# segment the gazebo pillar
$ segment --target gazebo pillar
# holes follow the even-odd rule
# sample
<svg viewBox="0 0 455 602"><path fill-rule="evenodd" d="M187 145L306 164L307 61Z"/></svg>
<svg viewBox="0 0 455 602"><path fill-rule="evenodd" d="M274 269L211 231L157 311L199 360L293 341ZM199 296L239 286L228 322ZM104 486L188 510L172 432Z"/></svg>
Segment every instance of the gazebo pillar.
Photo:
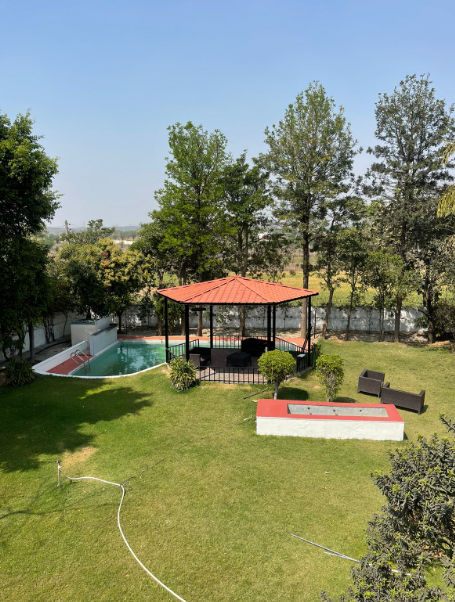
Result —
<svg viewBox="0 0 455 602"><path fill-rule="evenodd" d="M209 345L211 350L213 347L213 305L210 305L209 312L209 321L210 337L210 341Z"/></svg>
<svg viewBox="0 0 455 602"><path fill-rule="evenodd" d="M269 303L267 306L267 349L270 350L271 342L271 306Z"/></svg>
<svg viewBox="0 0 455 602"><path fill-rule="evenodd" d="M189 336L189 305L185 303L185 351L186 361L189 361L190 350L189 345L190 341Z"/></svg>
<svg viewBox="0 0 455 602"><path fill-rule="evenodd" d="M272 330L273 342L273 346L275 349L276 333L276 304L273 304L273 325Z"/></svg>
<svg viewBox="0 0 455 602"><path fill-rule="evenodd" d="M169 338L168 315L168 298L164 296L164 319L165 341L165 360L167 364L169 361Z"/></svg>
<svg viewBox="0 0 455 602"><path fill-rule="evenodd" d="M311 295L308 299L307 310L308 310L307 329L308 349L308 353L310 358L311 348L311 331L312 327L311 310L312 310L311 303Z"/></svg>

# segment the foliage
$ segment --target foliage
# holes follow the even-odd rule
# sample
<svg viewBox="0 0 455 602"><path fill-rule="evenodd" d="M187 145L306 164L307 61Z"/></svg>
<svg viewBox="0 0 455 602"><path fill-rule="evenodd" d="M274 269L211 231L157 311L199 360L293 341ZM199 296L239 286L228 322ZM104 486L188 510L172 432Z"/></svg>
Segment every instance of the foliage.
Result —
<svg viewBox="0 0 455 602"><path fill-rule="evenodd" d="M429 439L420 436L417 441L390 454L391 471L385 474L375 474L374 481L387 501L381 512L373 517L367 533L368 552L363 558L360 567L352 570L353 588L348 589L348 597L343 599L363 601L369 599L379 602L391 600L451 600L455 594L453 576L453 554L455 542L455 459L454 422L442 416L442 420L450 434L450 438L434 435ZM444 593L440 588L426 586L425 568L442 560L446 568L445 579L448 588ZM397 567L398 573L391 572L393 565Z"/></svg>
<svg viewBox="0 0 455 602"><path fill-rule="evenodd" d="M438 217L444 217L455 213L455 185L452 185L447 188L442 196L438 205ZM443 161L446 166L455 154L455 141L451 141L447 143L443 157Z"/></svg>
<svg viewBox="0 0 455 602"><path fill-rule="evenodd" d="M223 194L222 175L226 160L226 138L219 130L209 133L200 126L196 126L189 122L185 125L178 124L168 127L169 135L170 157L166 165L166 179L163 187L154 194L160 208L150 214L153 226L148 229L153 238L153 244L147 250L154 258L163 255L169 263L169 267L178 277L180 283L186 283L192 280L205 280L224 272L224 268L220 255L222 248L222 234L224 230L224 222L221 211Z"/></svg>
<svg viewBox="0 0 455 602"><path fill-rule="evenodd" d="M334 100L328 96L320 83L314 82L303 92L298 94L294 103L289 105L282 120L277 124L265 130L266 142L269 148L267 154L260 155L259 161L274 176L273 185L273 192L281 202L280 215L294 235L296 244L303 250L303 287L307 288L310 271L310 247L318 235L322 219L326 216L328 203L334 203L339 197L347 192L355 153L355 143L342 109L336 110ZM306 324L303 316L302 323L303 332ZM304 304L304 317L306 314L306 304Z"/></svg>
<svg viewBox="0 0 455 602"><path fill-rule="evenodd" d="M287 377L295 373L296 365L294 357L290 353L280 350L274 350L263 353L258 360L258 368L260 373L267 378L269 383L273 383L275 387L274 394L274 398L277 399L279 386Z"/></svg>
<svg viewBox="0 0 455 602"><path fill-rule="evenodd" d="M181 357L177 357L170 361L170 377L173 388L179 391L183 391L192 387L198 383L196 368L192 364Z"/></svg>
<svg viewBox="0 0 455 602"><path fill-rule="evenodd" d="M6 383L11 386L18 387L28 384L33 381L35 377L30 362L21 358L14 357L6 365Z"/></svg>
<svg viewBox="0 0 455 602"><path fill-rule="evenodd" d="M369 173L372 183L369 193L378 200L381 211L376 215L381 244L386 245L386 252L398 255L402 263L403 274L418 271L421 276L421 289L430 324L435 295L433 288L434 279L429 277L429 271L434 271L434 246L446 233L447 224L437 218L436 209L442 191L449 179L448 169L451 165L443 165L442 159L447 142L453 139L455 132L455 121L453 115L453 107L447 107L445 101L437 99L428 77L412 75L406 77L395 89L392 94L381 94L376 105L376 136L380 142L370 151L376 158ZM403 294L399 291L394 300L395 316L395 340L398 340ZM429 337L431 342L433 332L429 328Z"/></svg>
<svg viewBox="0 0 455 602"><path fill-rule="evenodd" d="M86 229L78 232L73 231L68 228L66 232L60 236L62 241L72 244L79 245L96 244L99 239L110 237L115 230L115 227L107 227L103 226L103 219L98 219L96 220L89 220Z"/></svg>
<svg viewBox="0 0 455 602"><path fill-rule="evenodd" d="M224 199L224 217L227 227L224 254L229 270L238 275L244 276L259 277L265 272L269 277L275 277L282 267L284 242L282 234L274 231L270 211L273 207L273 200L270 194L268 173L262 170L258 166L250 167L246 161L246 154L242 153L236 161L227 163L224 169L223 177Z"/></svg>
<svg viewBox="0 0 455 602"><path fill-rule="evenodd" d="M29 113L25 115L18 115L12 123L5 114L0 114L0 249L6 243L14 239L40 233L44 227L44 223L53 216L58 206L58 194L52 190L53 179L57 172L57 161L47 156L42 145L39 143L40 137L33 132L33 122Z"/></svg>
<svg viewBox="0 0 455 602"><path fill-rule="evenodd" d="M134 297L148 281L151 277L151 265L137 249L120 250L110 238L99 239L95 244L82 244L68 243L63 246L56 258L60 261L77 308L89 317L92 312L96 315L105 315L114 312L119 318L119 328L121 328L121 317L123 312L133 301Z"/></svg>
<svg viewBox="0 0 455 602"><path fill-rule="evenodd" d="M47 307L49 288L46 271L47 263L47 249L31 238L17 237L9 243L5 254L0 254L0 272L2 276L0 280L0 338L5 357L9 357L18 352L21 356L24 344L27 328L32 329L34 323L38 321Z"/></svg>
<svg viewBox="0 0 455 602"><path fill-rule="evenodd" d="M53 216L58 206L58 194L52 190L52 181L57 172L57 161L46 155L37 135L33 131L33 122L28 113L24 115L18 115L12 123L6 115L0 114L0 319L0 339L3 351L6 357L17 350L21 355L27 327L31 336L31 350L33 354L33 325L40 317L47 299L47 282L46 275L47 249L35 238L42 233L45 221Z"/></svg>
<svg viewBox="0 0 455 602"><path fill-rule="evenodd" d="M325 387L326 400L329 402L333 402L342 384L344 376L343 361L339 355L323 354L318 357L316 361L316 373L321 383Z"/></svg>

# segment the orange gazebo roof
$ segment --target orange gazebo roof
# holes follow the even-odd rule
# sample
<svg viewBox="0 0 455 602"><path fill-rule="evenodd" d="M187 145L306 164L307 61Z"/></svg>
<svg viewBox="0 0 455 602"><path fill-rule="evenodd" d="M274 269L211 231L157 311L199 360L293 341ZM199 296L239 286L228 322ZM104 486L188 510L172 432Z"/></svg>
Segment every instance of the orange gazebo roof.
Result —
<svg viewBox="0 0 455 602"><path fill-rule="evenodd" d="M180 303L187 304L197 304L258 305L277 304L318 295L318 292L303 288L293 287L275 283L238 276L232 276L214 280L157 290L158 294Z"/></svg>

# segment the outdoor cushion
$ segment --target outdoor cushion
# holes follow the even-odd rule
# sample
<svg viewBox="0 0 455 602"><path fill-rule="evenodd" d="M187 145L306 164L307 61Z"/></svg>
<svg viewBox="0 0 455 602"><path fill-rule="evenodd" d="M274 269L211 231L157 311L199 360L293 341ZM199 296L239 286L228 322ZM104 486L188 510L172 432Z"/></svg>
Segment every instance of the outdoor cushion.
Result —
<svg viewBox="0 0 455 602"><path fill-rule="evenodd" d="M226 361L227 366L238 367L246 367L250 365L251 361L251 354L241 351L237 351L227 356Z"/></svg>
<svg viewBox="0 0 455 602"><path fill-rule="evenodd" d="M253 338L247 338L242 340L241 345L241 351L248 353L254 357L258 357L264 353L268 347L268 350L272 350L274 347L271 341L269 347L267 340L263 339Z"/></svg>

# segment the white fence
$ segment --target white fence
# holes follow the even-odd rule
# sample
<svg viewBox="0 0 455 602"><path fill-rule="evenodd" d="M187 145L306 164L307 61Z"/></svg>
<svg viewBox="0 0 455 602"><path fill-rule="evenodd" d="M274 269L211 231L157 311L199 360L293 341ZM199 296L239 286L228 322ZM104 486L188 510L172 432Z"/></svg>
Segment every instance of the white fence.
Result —
<svg viewBox="0 0 455 602"><path fill-rule="evenodd" d="M54 339L57 340L65 336L70 334L70 326L71 322L80 317L77 313L69 313L66 318L63 313L57 313L54 318L54 324L53 329L54 335ZM37 348L46 344L46 340L45 329L43 325L37 325L34 329L34 347ZM25 339L23 352L29 352L29 337L27 333ZM5 360L0 350L0 361Z"/></svg>
<svg viewBox="0 0 455 602"><path fill-rule="evenodd" d="M376 308L359 307L352 310L350 327L352 331L379 332L379 312ZM276 317L276 328L282 330L300 330L301 316L301 307L291 307L277 306ZM227 326L238 328L239 324L238 308L214 306L214 327ZM401 332L410 333L423 331L417 324L417 320L422 314L418 308L403 308L401 315ZM267 329L266 307L257 308L247 308L246 319L246 328ZM157 323L156 316L152 315L148 321L139 319L139 310L138 306L132 306L125 313L122 320L128 327L141 326L147 326L156 327ZM333 307L328 325L328 329L332 331L345 331L349 312L343 308ZM325 314L325 307L312 307L312 321L317 330L321 329ZM385 332L394 332L394 312L386 310L384 314L384 326ZM196 327L198 319L197 313L190 311L190 327ZM203 312L203 328L209 328L209 321L208 312ZM117 322L116 317L112 315L112 321Z"/></svg>

